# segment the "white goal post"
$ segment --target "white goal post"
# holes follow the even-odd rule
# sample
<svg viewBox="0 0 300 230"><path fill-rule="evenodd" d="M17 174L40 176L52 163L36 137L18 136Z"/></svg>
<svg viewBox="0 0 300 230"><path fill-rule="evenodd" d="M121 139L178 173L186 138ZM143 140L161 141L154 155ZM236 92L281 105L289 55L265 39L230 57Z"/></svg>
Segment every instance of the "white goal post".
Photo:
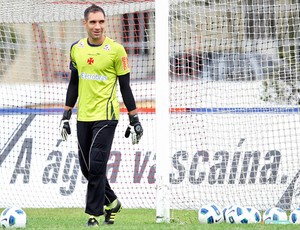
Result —
<svg viewBox="0 0 300 230"><path fill-rule="evenodd" d="M156 54L155 82L156 94L155 98L156 106L156 164L157 173L156 175L157 187L157 195L156 218L157 223L170 221L170 199L172 199L170 196L169 175L170 169L169 165L170 159L170 129L169 96L170 98L169 89L169 1L156 1L155 10L155 20L156 37L155 44Z"/></svg>
<svg viewBox="0 0 300 230"><path fill-rule="evenodd" d="M174 210L198 210L200 206L213 202L224 208L230 204L256 207L261 211L276 205L288 211L300 206L300 131L300 4L298 0L103 0L94 2L103 7L107 15L107 36L123 44L128 53L131 70L131 85L137 104L144 134L140 143L134 146L123 136L129 121L120 93L121 114L108 164L107 176L125 208L147 208L156 209L156 222L168 222L176 218ZM72 43L87 35L82 25L83 12L91 3L80 0L13 0L1 2L0 15L0 183L1 190L0 208L15 206L26 208L84 207L85 199L86 181L81 174L78 162L76 132L76 111L72 117L72 134L68 142L62 142L57 134L70 73L69 68L69 51Z"/></svg>

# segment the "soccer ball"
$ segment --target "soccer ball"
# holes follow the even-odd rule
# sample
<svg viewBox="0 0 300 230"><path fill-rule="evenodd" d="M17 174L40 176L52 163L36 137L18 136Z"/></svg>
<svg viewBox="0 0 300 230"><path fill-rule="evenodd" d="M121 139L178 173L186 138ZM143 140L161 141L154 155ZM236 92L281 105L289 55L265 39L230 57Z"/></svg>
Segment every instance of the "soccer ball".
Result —
<svg viewBox="0 0 300 230"><path fill-rule="evenodd" d="M227 206L223 209L222 214L223 212L223 216L224 222L228 222L227 216L228 212L228 210L233 208L237 206L238 205L231 205Z"/></svg>
<svg viewBox="0 0 300 230"><path fill-rule="evenodd" d="M27 216L25 212L20 208L14 207L10 207L12 208L7 208L4 210L2 212L0 216L0 227L5 228L25 228L26 226L27 220Z"/></svg>
<svg viewBox="0 0 300 230"><path fill-rule="evenodd" d="M261 213L254 207L246 207L246 208L249 213L249 218L248 223L260 223L262 219L261 217Z"/></svg>
<svg viewBox="0 0 300 230"><path fill-rule="evenodd" d="M249 214L248 210L244 207L238 205L234 205L231 207L229 207L225 214L226 218L226 221L232 224L247 224L249 221Z"/></svg>
<svg viewBox="0 0 300 230"><path fill-rule="evenodd" d="M298 208L294 210L290 213L289 220L290 222L296 224L300 224L300 208Z"/></svg>
<svg viewBox="0 0 300 230"><path fill-rule="evenodd" d="M206 223L208 224L219 223L223 221L223 216L221 212L219 207L215 204L209 204L202 206L199 210L198 215L198 219L200 223Z"/></svg>
<svg viewBox="0 0 300 230"><path fill-rule="evenodd" d="M263 216L263 220L264 222L269 220L272 221L287 221L288 217L287 219L287 213L282 209L277 207L273 207L268 209L264 212Z"/></svg>

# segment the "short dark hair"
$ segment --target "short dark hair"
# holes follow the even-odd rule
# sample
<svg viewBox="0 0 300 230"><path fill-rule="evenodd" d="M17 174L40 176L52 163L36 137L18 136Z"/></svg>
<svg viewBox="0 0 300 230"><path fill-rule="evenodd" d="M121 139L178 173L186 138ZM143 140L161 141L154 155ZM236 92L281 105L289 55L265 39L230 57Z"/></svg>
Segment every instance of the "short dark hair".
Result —
<svg viewBox="0 0 300 230"><path fill-rule="evenodd" d="M91 6L87 8L84 12L84 18L87 22L88 18L88 15L91 13L102 12L105 18L106 14L105 16L105 11L103 10L104 9L94 4L91 5Z"/></svg>

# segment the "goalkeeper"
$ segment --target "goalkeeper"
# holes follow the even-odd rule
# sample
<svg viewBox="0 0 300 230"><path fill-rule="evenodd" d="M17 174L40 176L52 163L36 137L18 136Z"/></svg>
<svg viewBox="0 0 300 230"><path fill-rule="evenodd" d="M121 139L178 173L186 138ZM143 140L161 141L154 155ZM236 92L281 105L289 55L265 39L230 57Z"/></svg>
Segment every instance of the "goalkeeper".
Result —
<svg viewBox="0 0 300 230"><path fill-rule="evenodd" d="M71 75L66 95L66 99L63 116L60 125L60 134L62 139L66 141L71 132L69 121L71 117L73 108L78 102L77 123L78 153L81 170L88 182L87 186L86 203L85 211L89 216L87 226L95 226L99 225L99 216L104 215L104 224L113 224L114 222L116 213L122 209L121 203L111 188L106 175L107 163L110 153L115 131L120 115L118 98L117 97L117 82L118 82L124 103L128 111L129 119L129 124L125 137L132 136L132 144L137 144L143 134L143 129L139 120L135 100L130 85L130 69L128 65L127 53L122 45L114 41L105 35L105 13L102 8L93 4L85 10L83 24L87 33L87 38L84 38L72 44L70 52L70 63Z"/></svg>

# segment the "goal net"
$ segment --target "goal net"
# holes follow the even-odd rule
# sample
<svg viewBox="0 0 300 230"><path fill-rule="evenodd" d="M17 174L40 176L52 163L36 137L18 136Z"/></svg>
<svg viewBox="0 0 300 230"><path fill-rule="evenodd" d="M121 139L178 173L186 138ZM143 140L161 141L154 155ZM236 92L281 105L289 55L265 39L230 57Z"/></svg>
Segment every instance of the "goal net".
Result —
<svg viewBox="0 0 300 230"><path fill-rule="evenodd" d="M62 142L59 135L59 125L62 115L70 73L70 48L73 43L87 35L82 23L84 10L92 3L78 0L73 1L49 0L40 1L30 0L1 2L0 17L0 121L1 125L0 134L0 182L1 186L0 207L16 206L25 207L84 207L87 182L80 171L77 152L76 121L76 108L71 119L71 135L67 142ZM133 146L130 139L123 137L129 121L128 116L120 95L121 118L116 133L107 168L107 176L118 197L122 200L123 206L129 208L155 208L155 183L154 173L155 157L153 149L154 139L152 132L154 125L154 97L153 90L154 68L154 1L141 1L103 0L95 3L103 8L106 14L106 35L112 39L124 45L129 57L129 64L131 68L131 86L139 109L141 121L145 130L141 144Z"/></svg>
<svg viewBox="0 0 300 230"><path fill-rule="evenodd" d="M215 203L223 207L232 204L255 207L261 211L276 205L288 210L299 206L300 177L300 118L299 114L300 94L300 4L295 0L169 0L169 50L168 54L169 66L169 85L155 85L155 65L159 65L159 57L155 57L155 36L161 35L155 30L155 2L150 0L103 0L95 3L103 7L107 15L107 36L123 44L128 53L131 70L131 83L144 129L144 135L139 145L132 146L129 139L123 138L129 119L120 95L121 115L108 164L107 176L113 188L122 201L125 208L156 208L156 166L164 164L167 170L170 209L197 210L202 204ZM92 3L78 0L46 0L42 1L26 0L20 1L14 0L2 3L0 11L0 124L0 184L1 188L0 207L14 206L29 207L84 207L85 202L86 182L80 171L77 153L76 124L76 113L71 117L72 134L68 142L62 142L57 134L70 75L69 66L69 52L71 44L87 35L82 25L83 12ZM167 162L156 162L156 143L155 131L156 127L155 106L155 90L158 86L162 90L169 90L169 113L170 125L168 130L170 143Z"/></svg>
<svg viewBox="0 0 300 230"><path fill-rule="evenodd" d="M215 203L223 207L233 204L245 206L253 206L261 210L276 206L289 210L299 206L299 173L300 168L299 147L300 135L299 131L300 77L300 8L299 1L287 0L248 0L244 1L232 0L197 0L189 1L172 0L170 4L169 40L170 76L170 100L171 114L170 118L171 166L170 180L172 197L176 197L174 202L170 201L174 208L194 209L208 203Z"/></svg>

